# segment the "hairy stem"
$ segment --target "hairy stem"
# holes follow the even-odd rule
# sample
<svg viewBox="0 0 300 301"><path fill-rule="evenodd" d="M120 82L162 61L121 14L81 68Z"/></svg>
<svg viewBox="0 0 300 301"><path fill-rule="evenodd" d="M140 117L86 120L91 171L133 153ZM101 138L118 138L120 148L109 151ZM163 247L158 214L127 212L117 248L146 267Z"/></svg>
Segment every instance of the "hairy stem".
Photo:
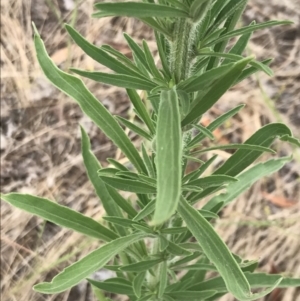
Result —
<svg viewBox="0 0 300 301"><path fill-rule="evenodd" d="M170 65L171 73L174 75L176 83L178 83L182 80L186 79L189 74L191 62L192 43L194 38L195 26L189 19L181 19L176 22L174 30L174 39L171 44Z"/></svg>

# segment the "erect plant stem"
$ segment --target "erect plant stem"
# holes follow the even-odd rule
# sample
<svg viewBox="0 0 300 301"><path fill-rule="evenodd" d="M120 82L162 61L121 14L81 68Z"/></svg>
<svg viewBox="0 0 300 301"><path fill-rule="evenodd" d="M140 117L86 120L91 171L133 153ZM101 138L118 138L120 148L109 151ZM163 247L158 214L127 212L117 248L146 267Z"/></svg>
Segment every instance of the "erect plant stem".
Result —
<svg viewBox="0 0 300 301"><path fill-rule="evenodd" d="M192 43L194 38L195 26L192 21L193 20L187 19L180 19L175 23L174 34L174 39L171 43L170 64L170 69L175 78L176 83L178 83L182 80L186 79L188 77L190 69L191 61Z"/></svg>

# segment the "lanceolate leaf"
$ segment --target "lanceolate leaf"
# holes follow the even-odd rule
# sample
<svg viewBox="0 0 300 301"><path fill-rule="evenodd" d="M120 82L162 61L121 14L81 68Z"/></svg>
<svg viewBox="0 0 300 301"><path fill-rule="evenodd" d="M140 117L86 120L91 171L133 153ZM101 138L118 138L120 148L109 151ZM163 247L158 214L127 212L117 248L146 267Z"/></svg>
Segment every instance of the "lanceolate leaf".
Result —
<svg viewBox="0 0 300 301"><path fill-rule="evenodd" d="M234 149L249 150L261 152L277 153L275 151L269 148L260 146L247 144L246 143L244 144L233 144L221 145L213 147L206 148L202 150L196 151L190 154L193 155L198 154L214 150L223 149Z"/></svg>
<svg viewBox="0 0 300 301"><path fill-rule="evenodd" d="M232 176L234 176L238 174L255 161L262 153L254 150L253 151L245 150L240 149L233 154L220 168L216 170L214 174L226 174ZM274 123L265 126L260 129L251 137L245 142L245 144L261 146L265 147L269 147L277 136L281 137L285 135L292 137L292 134L290 130L286 125L278 123Z"/></svg>
<svg viewBox="0 0 300 301"><path fill-rule="evenodd" d="M154 212L155 208L155 204L156 200L154 199L148 203L133 219L134 221L138 221L143 219L148 216L152 213Z"/></svg>
<svg viewBox="0 0 300 301"><path fill-rule="evenodd" d="M133 76L142 76L137 72L138 70L139 69L135 70L135 71L124 65L106 52L100 48L97 47L90 43L73 28L69 25L66 24L65 27L68 32L72 38L81 49L88 55L96 61L101 64L107 67L113 71L117 73L130 75ZM134 66L132 63L131 64Z"/></svg>
<svg viewBox="0 0 300 301"><path fill-rule="evenodd" d="M120 178L112 177L100 176L103 181L107 184L116 189L120 189L121 190L126 191L143 194L156 193L156 188L151 185L145 183L145 182L134 180Z"/></svg>
<svg viewBox="0 0 300 301"><path fill-rule="evenodd" d="M213 290L208 290L206 291L183 291L176 291L168 293L166 293L167 295L172 297L174 300L178 300L183 301L181 300L197 301L201 301L206 299L212 296L217 292Z"/></svg>
<svg viewBox="0 0 300 301"><path fill-rule="evenodd" d="M272 20L274 21L268 21L264 23L252 25L234 30L229 32L224 35L223 35L214 41L204 46L207 47L216 44L222 41L227 40L230 38L241 35L253 32L257 30L279 25L288 25L294 23L290 21L278 21Z"/></svg>
<svg viewBox="0 0 300 301"><path fill-rule="evenodd" d="M232 201L243 192L253 185L257 181L262 178L271 174L281 169L285 164L292 159L289 157L279 159L275 160L271 160L265 163L260 163L249 169L238 176L237 179L239 180L238 182L229 184L226 192L212 198L203 208L204 209L209 210L216 206L220 202L224 202L224 206L225 206Z"/></svg>
<svg viewBox="0 0 300 301"><path fill-rule="evenodd" d="M140 18L147 17L167 17L184 18L188 18L188 11L181 9L174 8L169 6L147 3L128 2L124 3L99 3L95 4L95 8L101 11L93 14L93 16L98 18L110 16L123 16Z"/></svg>
<svg viewBox="0 0 300 301"><path fill-rule="evenodd" d="M146 171L144 164L138 152L117 122L107 110L90 92L86 87L81 80L58 69L47 54L44 44L35 28L35 46L39 63L46 76L52 83L54 85L63 92L75 100L80 106L83 112L93 120L98 127L119 147L139 171Z"/></svg>
<svg viewBox="0 0 300 301"><path fill-rule="evenodd" d="M44 219L52 222L60 226L68 228L80 233L96 238L101 239L105 241L109 241L118 237L115 233L108 229L103 226L91 218L85 216L80 213L73 210L69 208L50 201L46 199L24 194L10 193L12 194L1 195L1 199L18 208L40 217Z"/></svg>
<svg viewBox="0 0 300 301"><path fill-rule="evenodd" d="M238 55L230 53L226 53L210 52L202 52L198 55L208 56L212 56L225 58L232 61L237 61L243 58L241 55ZM264 72L268 75L271 76L273 76L273 71L267 66L257 61L253 61L249 63L252 66ZM224 66L220 66L222 67L226 66L225 64ZM214 70L216 69L211 69Z"/></svg>
<svg viewBox="0 0 300 301"><path fill-rule="evenodd" d="M156 84L148 80L138 77L131 76L123 74L112 74L100 72L93 72L81 70L74 68L70 68L71 71L79 75L89 78L98 82L99 82L119 87L122 87L128 89L147 90L151 90L157 86Z"/></svg>
<svg viewBox="0 0 300 301"><path fill-rule="evenodd" d="M220 186L224 184L232 183L233 182L237 182L238 180L232 177L230 177L222 175L213 175L211 176L205 177L190 181L188 184L189 185L198 186L196 187L204 188Z"/></svg>
<svg viewBox="0 0 300 301"><path fill-rule="evenodd" d="M254 57L250 57L239 61L233 65L225 75L215 82L204 96L199 99L196 98L194 102L193 107L191 111L185 118L182 122L182 127L188 124L198 117L200 116L213 106L219 99L232 85L237 79L240 75L243 70L251 60L252 61Z"/></svg>
<svg viewBox="0 0 300 301"><path fill-rule="evenodd" d="M210 223L203 218L201 214L182 198L178 207L178 211L189 229L197 240L207 257L216 267L223 279L229 292L231 292L238 300L254 300L269 293L270 290L260 293L260 295L252 294L248 281L238 264L225 244L214 230ZM271 282L270 286L274 289L279 283L281 279Z"/></svg>
<svg viewBox="0 0 300 301"><path fill-rule="evenodd" d="M87 279L89 283L98 288L99 289L103 290L117 294L131 295L135 295L134 294L131 283L124 282L120 282L113 278L114 279L109 279L105 281L101 282L102 281L98 281L91 279Z"/></svg>
<svg viewBox="0 0 300 301"><path fill-rule="evenodd" d="M230 110L216 119L210 124L207 127L208 130L213 131L221 125L227 120L239 112L244 106L245 105L240 105ZM190 148L196 144L201 141L205 138L205 135L202 133L200 133L194 137L192 141L187 145L187 148Z"/></svg>
<svg viewBox="0 0 300 301"><path fill-rule="evenodd" d="M180 195L181 185L181 175L182 143L180 123L179 105L176 91L173 89L168 91L162 91L159 109L157 125L157 135L156 139L157 151L157 197L154 216L152 223L155 224L160 224L167 220L176 210Z"/></svg>
<svg viewBox="0 0 300 301"><path fill-rule="evenodd" d="M152 134L156 133L155 132L155 128L151 119L145 107L145 106L140 97L136 91L131 89L128 89L126 90L131 102L139 115L140 118L144 121L151 133Z"/></svg>
<svg viewBox="0 0 300 301"><path fill-rule="evenodd" d="M133 290L136 296L139 298L141 297L142 285L145 279L146 273L147 272L140 272L140 273L136 275L133 281Z"/></svg>
<svg viewBox="0 0 300 301"><path fill-rule="evenodd" d="M245 273L245 276L249 283L252 289L269 287L275 282L280 280L284 276L280 275L270 275L262 273ZM197 291L207 290L214 289L219 292L228 292L224 281L221 277L217 277L205 281L195 285L189 288L190 290ZM300 286L300 278L283 278L281 282L279 283L278 288L296 287Z"/></svg>
<svg viewBox="0 0 300 301"><path fill-rule="evenodd" d="M124 250L132 244L146 237L146 235L141 233L136 234L132 234L128 236L117 239L103 246L92 252L85 257L63 270L61 273L54 277L51 282L41 283L34 286L34 289L39 292L46 294L52 294L62 292L74 286L84 279L100 269L112 258Z"/></svg>
<svg viewBox="0 0 300 301"><path fill-rule="evenodd" d="M97 171L102 168L99 162L95 156L92 152L89 137L85 131L81 126L81 139L82 143L81 147L84 164L87 171L88 176L91 182L92 183L97 194L100 199L103 206L107 214L111 216L116 216L123 217L122 212L116 204L107 190L106 185L99 177Z"/></svg>
<svg viewBox="0 0 300 301"><path fill-rule="evenodd" d="M151 140L152 138L151 134L142 129L141 126L139 126L131 122L126 119L119 116L116 116L117 120L121 122L122 124L128 128L133 132L148 140Z"/></svg>
<svg viewBox="0 0 300 301"><path fill-rule="evenodd" d="M230 68L234 66L234 63L218 67L214 69L208 71L198 76L194 76L182 82L178 85L178 89L181 89L188 93L195 92L204 89L218 79L226 74L230 69Z"/></svg>
<svg viewBox="0 0 300 301"><path fill-rule="evenodd" d="M123 266L120 268L122 271L129 272L140 272L145 271L153 267L158 264L163 260L161 259L153 259L151 260L141 261L137 263L134 263L129 265Z"/></svg>

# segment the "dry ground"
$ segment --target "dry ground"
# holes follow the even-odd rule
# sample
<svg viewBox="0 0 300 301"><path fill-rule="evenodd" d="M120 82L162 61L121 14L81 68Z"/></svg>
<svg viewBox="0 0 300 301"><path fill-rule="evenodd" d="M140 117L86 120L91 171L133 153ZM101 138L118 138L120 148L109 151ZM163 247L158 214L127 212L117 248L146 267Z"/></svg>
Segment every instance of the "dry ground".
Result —
<svg viewBox="0 0 300 301"><path fill-rule="evenodd" d="M61 94L46 81L36 61L32 40L31 20L35 22L54 61L64 70L71 65L87 69L102 68L81 52L78 47L71 45L62 26L63 22L73 23L88 39L98 45L108 43L124 53L130 53L121 35L124 31L139 39L153 40L152 32L137 21L120 18L94 20L87 18L92 12L93 0L80 0L76 1L68 0L1 0L1 91L2 95L1 110L1 188L3 192L17 191L46 197L66 205L95 218L101 218L103 211L86 177L80 154L79 122L88 130L95 153L104 165L107 157L122 159L121 155L70 99ZM300 138L300 0L250 0L244 19L247 24L252 20L263 21L271 19L293 19L295 25L262 31L255 34L247 52L256 54L258 58L275 57L273 66L276 76L270 79L261 74L245 82L226 95L205 117L208 122L225 111L241 103L245 103L247 107L215 135L222 142L242 142L263 125L270 122L284 122L291 126L296 137ZM273 176L258 183L223 212L223 218L217 222L217 229L232 250L249 259L260 259L260 269L269 272L279 272L300 277L300 152L278 141L274 146L280 155L294 154L294 161ZM68 292L53 296L43 296L32 291L32 285L43 280L49 280L59 271L97 246L97 242L85 239L81 235L67 231L1 203L1 285L3 301L73 301L96 300L85 282ZM113 113L132 117L132 111L123 91L87 81L88 86L95 94ZM268 299L274 301L300 301L300 292L293 289L278 292ZM230 154L219 152L221 160ZM150 42L151 49L155 52L155 44ZM72 3L77 9L72 13ZM230 296L221 300L233 300Z"/></svg>

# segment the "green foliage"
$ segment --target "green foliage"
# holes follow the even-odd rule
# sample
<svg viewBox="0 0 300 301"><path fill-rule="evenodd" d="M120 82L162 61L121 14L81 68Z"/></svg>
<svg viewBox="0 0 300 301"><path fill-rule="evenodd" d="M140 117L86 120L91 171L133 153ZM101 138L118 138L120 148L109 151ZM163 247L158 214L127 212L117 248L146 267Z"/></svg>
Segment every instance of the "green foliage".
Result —
<svg viewBox="0 0 300 301"><path fill-rule="evenodd" d="M219 211L260 179L277 171L290 161L290 157L274 159L261 163L254 163L264 153L275 153L270 147L276 138L299 147L300 143L285 124L269 124L261 128L242 144L215 145L211 147L205 147L198 143L205 139L214 140L213 131L245 107L241 105L221 115L206 127L201 124L202 116L232 87L253 73L262 71L271 76L270 59L259 62L252 57L244 57L243 53L253 31L273 26L290 24L290 21L270 21L260 24L253 23L240 29L235 29L248 0L145 0L137 2L96 3L94 17L121 16L137 18L154 29L161 66L157 67L146 41L140 46L129 35L123 34L133 54L133 61L107 44L97 48L91 44L70 25L66 25L66 29L76 44L94 60L110 69L112 73L93 72L71 69L74 73L102 83L125 88L139 121L129 121L119 116L114 117L90 92L79 78L62 71L52 62L36 29L34 40L39 63L46 76L52 84L75 100L84 112L124 154L132 164L126 166L113 159L108 159L111 167L103 168L93 153L87 133L81 128L83 162L92 185L107 214L101 223L63 206L42 198L14 193L1 195L2 199L12 205L57 224L108 243L100 247L61 272L50 282L38 284L34 287L36 291L47 294L55 294L69 289L85 279L95 288L95 292L101 290L117 294L126 294L131 301L153 300L161 301L178 300L217 300L227 293L231 293L239 300L255 300L267 294L277 287L300 286L300 279L287 278L277 275L254 273L258 261L244 261L230 251L213 227ZM199 154L218 149L237 149L212 175L202 176L218 156L214 155L205 161L199 160ZM103 281L97 281L88 278L101 267L116 272L116 277ZM137 148L128 138L120 124L146 140ZM221 194L213 196L200 210L192 206L203 198L222 190ZM200 164L199 168L186 175L187 160L192 160ZM152 106L148 108L136 90L143 90ZM119 190L135 194L135 203L124 198ZM227 52L227 44L230 38L241 36ZM206 271L217 271L219 276L207 280ZM186 271L185 275L180 278L176 275L177 270ZM259 293L252 293L257 288L264 289Z"/></svg>

